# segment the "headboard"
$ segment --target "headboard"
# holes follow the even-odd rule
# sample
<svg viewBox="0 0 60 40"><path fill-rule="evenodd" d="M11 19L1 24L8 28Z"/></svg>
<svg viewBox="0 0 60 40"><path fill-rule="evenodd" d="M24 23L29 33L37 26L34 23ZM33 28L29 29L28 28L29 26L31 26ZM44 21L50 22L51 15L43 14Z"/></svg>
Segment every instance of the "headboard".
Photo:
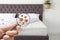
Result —
<svg viewBox="0 0 60 40"><path fill-rule="evenodd" d="M43 9L43 4L0 4L0 13L39 13L40 15L40 17L39 17L42 21Z"/></svg>

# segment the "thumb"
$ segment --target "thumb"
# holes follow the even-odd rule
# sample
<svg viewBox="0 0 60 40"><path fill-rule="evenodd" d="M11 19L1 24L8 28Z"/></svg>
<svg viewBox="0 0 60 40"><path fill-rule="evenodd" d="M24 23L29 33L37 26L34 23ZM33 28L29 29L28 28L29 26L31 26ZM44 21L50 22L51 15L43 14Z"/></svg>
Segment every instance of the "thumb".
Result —
<svg viewBox="0 0 60 40"><path fill-rule="evenodd" d="M12 24L5 26L3 27L5 28L1 28L2 30L7 31L12 29L17 26L17 23L12 23Z"/></svg>

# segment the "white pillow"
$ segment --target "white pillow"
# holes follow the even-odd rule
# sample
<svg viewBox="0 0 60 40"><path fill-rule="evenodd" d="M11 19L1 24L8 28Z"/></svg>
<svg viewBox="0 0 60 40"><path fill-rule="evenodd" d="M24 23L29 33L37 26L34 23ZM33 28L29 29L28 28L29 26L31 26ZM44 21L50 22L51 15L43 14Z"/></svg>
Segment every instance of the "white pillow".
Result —
<svg viewBox="0 0 60 40"><path fill-rule="evenodd" d="M7 13L9 14L5 13L6 14L0 13L0 26L4 26L8 25L12 23L15 23L16 21L15 17L14 19L15 15L16 14L11 14Z"/></svg>
<svg viewBox="0 0 60 40"><path fill-rule="evenodd" d="M34 22L39 21L39 15L41 14L29 13L28 14L30 18L30 22Z"/></svg>

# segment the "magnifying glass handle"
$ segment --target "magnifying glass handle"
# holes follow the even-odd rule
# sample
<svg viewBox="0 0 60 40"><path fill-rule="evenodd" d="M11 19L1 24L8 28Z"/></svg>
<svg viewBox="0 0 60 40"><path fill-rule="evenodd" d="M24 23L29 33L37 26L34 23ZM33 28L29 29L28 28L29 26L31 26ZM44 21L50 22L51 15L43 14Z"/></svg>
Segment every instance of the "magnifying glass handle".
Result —
<svg viewBox="0 0 60 40"><path fill-rule="evenodd" d="M19 14L18 16L18 12L15 16L15 18L18 18Z"/></svg>

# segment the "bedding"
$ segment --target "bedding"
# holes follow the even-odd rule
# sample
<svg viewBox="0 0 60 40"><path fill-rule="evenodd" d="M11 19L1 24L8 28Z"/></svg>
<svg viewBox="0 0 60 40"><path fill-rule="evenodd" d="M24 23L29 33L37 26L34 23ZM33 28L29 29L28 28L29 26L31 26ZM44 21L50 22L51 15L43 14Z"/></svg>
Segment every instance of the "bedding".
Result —
<svg viewBox="0 0 60 40"><path fill-rule="evenodd" d="M26 27L21 27L22 29L18 32L20 32L19 35L31 35L29 36L33 35L36 36L34 35L42 36L46 36L47 34L47 29L46 25L42 22L40 21L38 21L36 22L28 24Z"/></svg>
<svg viewBox="0 0 60 40"><path fill-rule="evenodd" d="M21 27L21 30L19 31L19 35L39 35L37 36L42 35L44 36L45 35L46 37L47 33L47 28L42 21L40 21L38 16L40 15L38 14L27 14L30 15L30 19L31 19L35 20L33 19L38 20L33 22L34 21L30 20L31 22L27 25L25 27ZM1 12L0 17L0 26L3 26L8 25L12 23L17 22L15 16L17 14L5 14L7 13L3 14ZM34 16L33 17L33 15L34 15Z"/></svg>
<svg viewBox="0 0 60 40"><path fill-rule="evenodd" d="M40 14L30 13L28 13L28 14L30 18L30 22L35 22L39 20L39 18Z"/></svg>
<svg viewBox="0 0 60 40"><path fill-rule="evenodd" d="M10 14L4 13L6 14L0 13L0 26L3 26L8 25L12 23L17 22L16 18L15 17L16 14L11 13L13 14L8 13ZM37 14L31 13L33 14L27 13L29 14L21 13L23 14L19 14L21 15L19 16L24 15L28 17L27 20L28 18L28 23L30 23L35 22L39 20L39 15L41 14ZM21 18L22 18L22 17L21 16Z"/></svg>
<svg viewBox="0 0 60 40"><path fill-rule="evenodd" d="M0 13L0 27L3 26L1 27L8 25L12 23L15 23L16 21L15 17L14 19L15 14L12 14L8 13L10 14L4 13L6 14Z"/></svg>
<svg viewBox="0 0 60 40"><path fill-rule="evenodd" d="M27 26L21 27L22 30L19 31L19 35L31 35L29 36L34 35L39 35L37 36L42 35L44 36L45 35L46 37L47 33L47 28L42 21L39 20L39 15L41 14L29 13L27 15L24 13L19 15L24 15L29 16L29 22L30 20L29 24L25 25Z"/></svg>

